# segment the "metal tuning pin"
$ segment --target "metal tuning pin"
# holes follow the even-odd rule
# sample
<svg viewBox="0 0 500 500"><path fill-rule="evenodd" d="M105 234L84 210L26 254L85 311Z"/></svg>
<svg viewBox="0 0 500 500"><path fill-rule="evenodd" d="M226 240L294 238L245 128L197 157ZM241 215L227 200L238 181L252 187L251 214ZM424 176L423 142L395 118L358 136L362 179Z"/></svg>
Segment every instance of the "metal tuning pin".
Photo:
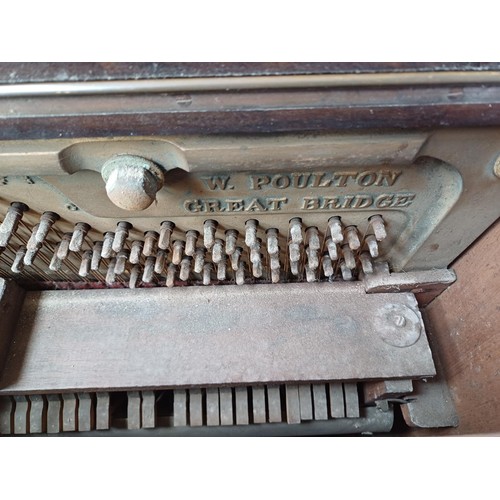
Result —
<svg viewBox="0 0 500 500"><path fill-rule="evenodd" d="M165 265L167 253L165 250L158 250L156 256L154 268L154 272L157 274L161 274L163 272Z"/></svg>
<svg viewBox="0 0 500 500"><path fill-rule="evenodd" d="M278 229L274 228L271 228L266 231L267 241L267 249L268 253L270 256L279 255L279 242L278 238L279 234Z"/></svg>
<svg viewBox="0 0 500 500"><path fill-rule="evenodd" d="M101 253L101 257L105 259L107 259L111 258L113 252L112 249L114 237L115 236L114 232L106 232L103 236L103 245Z"/></svg>
<svg viewBox="0 0 500 500"><path fill-rule="evenodd" d="M279 271L281 267L279 257L278 255L272 255L271 257L270 255L269 263L271 271Z"/></svg>
<svg viewBox="0 0 500 500"><path fill-rule="evenodd" d="M318 228L316 227L310 227L306 229L306 243L311 249L316 251L320 250L321 246L320 238Z"/></svg>
<svg viewBox="0 0 500 500"><path fill-rule="evenodd" d="M205 263L205 249L201 247L197 247L195 251L194 258L194 267L193 271L198 274L202 272L204 263Z"/></svg>
<svg viewBox="0 0 500 500"><path fill-rule="evenodd" d="M171 236L174 228L175 228L175 223L168 221L163 221L160 226L160 232L159 236L158 245L159 249L163 250L167 250L170 245Z"/></svg>
<svg viewBox="0 0 500 500"><path fill-rule="evenodd" d="M314 271L319 267L319 264L318 251L308 246L306 249L307 260L307 264L310 269Z"/></svg>
<svg viewBox="0 0 500 500"><path fill-rule="evenodd" d="M299 218L292 218L289 223L290 238L291 238L292 243L299 245L303 242L302 229L302 220Z"/></svg>
<svg viewBox="0 0 500 500"><path fill-rule="evenodd" d="M227 259L225 255L223 255L221 260L220 261L217 265L217 280L220 281L225 281L227 276Z"/></svg>
<svg viewBox="0 0 500 500"><path fill-rule="evenodd" d="M128 239L130 228L131 230L133 226L129 222L125 221L121 221L117 223L115 231L115 235L114 240L112 246L112 250L117 253L123 250L127 237Z"/></svg>
<svg viewBox="0 0 500 500"><path fill-rule="evenodd" d="M238 267L235 273L235 280L237 285L244 285L245 283L245 265L243 261L239 261Z"/></svg>
<svg viewBox="0 0 500 500"><path fill-rule="evenodd" d="M350 249L354 251L360 248L361 244L359 239L358 232L356 226L349 226L345 228L346 238Z"/></svg>
<svg viewBox="0 0 500 500"><path fill-rule="evenodd" d="M11 268L12 272L16 273L16 274L21 272L24 268L24 258L27 250L25 246L20 246L15 255L13 263Z"/></svg>
<svg viewBox="0 0 500 500"><path fill-rule="evenodd" d="M208 219L204 223L203 229L204 241L204 245L207 250L211 249L215 242L215 236L218 224L215 220Z"/></svg>
<svg viewBox="0 0 500 500"><path fill-rule="evenodd" d="M43 244L50 230L56 221L57 221L61 218L56 212L46 211L41 215L39 224L36 233L35 240L37 244Z"/></svg>
<svg viewBox="0 0 500 500"><path fill-rule="evenodd" d="M373 273L373 267L372 262L370 256L368 252L362 252L359 257L359 259L361 263L362 269L365 274L369 274Z"/></svg>
<svg viewBox="0 0 500 500"><path fill-rule="evenodd" d="M191 264L192 258L188 256L183 258L180 264L180 269L179 276L180 280L184 281L188 281L189 279L191 267Z"/></svg>
<svg viewBox="0 0 500 500"><path fill-rule="evenodd" d="M140 271L140 266L137 264L132 267L130 274L129 283L129 288L134 289L137 287L139 281L140 275L141 269Z"/></svg>
<svg viewBox="0 0 500 500"><path fill-rule="evenodd" d="M154 231L146 231L144 234L144 241L143 254L147 257L155 256L157 251L157 245L159 237L158 233Z"/></svg>
<svg viewBox="0 0 500 500"><path fill-rule="evenodd" d="M125 272L126 266L127 261L129 257L129 253L127 250L123 250L119 252L118 252L116 256L115 273L117 275L121 275Z"/></svg>
<svg viewBox="0 0 500 500"><path fill-rule="evenodd" d="M185 253L188 256L193 256L195 252L197 240L199 235L198 231L194 230L190 230L186 232L186 236Z"/></svg>
<svg viewBox="0 0 500 500"><path fill-rule="evenodd" d="M299 273L299 264L301 256L300 248L300 244L291 242L289 245L289 249L290 265L291 265L290 269L293 275L298 275Z"/></svg>
<svg viewBox="0 0 500 500"><path fill-rule="evenodd" d="M340 266L342 277L344 281L351 281L353 278L352 272L350 268L348 267L344 261L341 261Z"/></svg>
<svg viewBox="0 0 500 500"><path fill-rule="evenodd" d="M316 280L316 273L314 269L311 269L309 265L307 263L305 267L306 274L306 278L307 282L315 282Z"/></svg>
<svg viewBox="0 0 500 500"><path fill-rule="evenodd" d="M205 263L203 269L203 285L210 285L211 281L211 276L212 264L210 263Z"/></svg>
<svg viewBox="0 0 500 500"><path fill-rule="evenodd" d="M350 269L355 269L356 265L355 258L353 253L349 246L347 244L342 246L342 251L345 265Z"/></svg>
<svg viewBox="0 0 500 500"><path fill-rule="evenodd" d="M72 237L69 243L69 250L73 252L79 252L82 248L85 237L88 233L91 228L89 224L82 222L78 222L75 226L72 235Z"/></svg>
<svg viewBox="0 0 500 500"><path fill-rule="evenodd" d="M241 257L243 253L243 249L240 247L236 247L234 252L232 253L230 257L231 263L231 267L234 272L238 271Z"/></svg>
<svg viewBox="0 0 500 500"><path fill-rule="evenodd" d="M173 242L172 257L172 262L174 265L178 265L181 263L183 255L184 249L184 242L180 240L176 240Z"/></svg>
<svg viewBox="0 0 500 500"><path fill-rule="evenodd" d="M61 240L57 253L58 259L62 260L66 259L69 253L69 244L72 238L72 233L64 233Z"/></svg>
<svg viewBox="0 0 500 500"><path fill-rule="evenodd" d="M91 268L91 263L93 255L92 251L91 250L87 250L82 254L82 258L78 273L79 275L80 276L84 278L88 276L90 272Z"/></svg>
<svg viewBox="0 0 500 500"><path fill-rule="evenodd" d="M368 248L370 254L372 258L377 258L379 255L379 250L377 241L375 236L373 235L367 235L365 239L366 244Z"/></svg>
<svg viewBox="0 0 500 500"><path fill-rule="evenodd" d="M31 235L27 243L26 248L27 250L24 256L23 261L25 266L31 266L38 252L42 246L42 244L36 242L36 235L40 224L37 224L33 227Z"/></svg>
<svg viewBox="0 0 500 500"><path fill-rule="evenodd" d="M154 267L156 258L153 256L148 256L145 261L142 278L143 283L150 283L153 281L154 273Z"/></svg>
<svg viewBox="0 0 500 500"><path fill-rule="evenodd" d="M102 241L98 241L94 243L92 253L91 270L94 271L98 271L100 265L101 257L102 253L103 243Z"/></svg>
<svg viewBox="0 0 500 500"><path fill-rule="evenodd" d="M331 238L334 243L342 243L344 239L343 234L342 227L342 223L340 217L335 216L328 219L328 225L330 232Z"/></svg>
<svg viewBox="0 0 500 500"><path fill-rule="evenodd" d="M0 225L0 248L6 248L11 238L15 233L19 224L20 220L22 219L23 213L29 209L28 206L23 203L17 202L12 202L3 221Z"/></svg>
<svg viewBox="0 0 500 500"><path fill-rule="evenodd" d="M272 283L277 283L280 281L280 277L279 258L278 260L278 268L275 268L271 267L271 279Z"/></svg>
<svg viewBox="0 0 500 500"><path fill-rule="evenodd" d="M141 259L141 255L143 250L144 245L143 241L139 240L134 240L131 245L131 249L129 259L130 263L134 265L139 264Z"/></svg>
<svg viewBox="0 0 500 500"><path fill-rule="evenodd" d="M322 266L324 275L329 278L334 275L334 270L332 260L328 254L324 254L322 258Z"/></svg>
<svg viewBox="0 0 500 500"><path fill-rule="evenodd" d="M175 284L175 275L177 271L177 266L171 263L170 263L167 269L166 285L168 288L172 288Z"/></svg>
<svg viewBox="0 0 500 500"><path fill-rule="evenodd" d="M236 248L238 236L238 231L237 231L233 229L230 229L225 232L225 242L226 254L230 256L233 254Z"/></svg>
<svg viewBox="0 0 500 500"><path fill-rule="evenodd" d="M49 265L49 269L53 271L58 271L61 269L62 265L62 261L58 256L59 249L61 245L61 243L59 243L55 248L53 256Z"/></svg>
<svg viewBox="0 0 500 500"><path fill-rule="evenodd" d="M262 277L263 270L262 267L262 257L260 252L261 248L260 240L257 239L254 245L250 250L250 261L252 264L252 273L254 277L258 278Z"/></svg>
<svg viewBox="0 0 500 500"><path fill-rule="evenodd" d="M298 276L299 274L299 262L297 261L291 261L290 264L290 272L293 274L291 275Z"/></svg>
<svg viewBox="0 0 500 500"><path fill-rule="evenodd" d="M254 219L250 219L245 222L245 245L251 249L257 244L257 235L258 221Z"/></svg>
<svg viewBox="0 0 500 500"><path fill-rule="evenodd" d="M113 285L116 281L115 270L116 259L112 258L109 263L105 279L106 284L109 286Z"/></svg>
<svg viewBox="0 0 500 500"><path fill-rule="evenodd" d="M381 215L375 215L369 218L369 222L371 225L373 229L377 241L383 241L387 236L387 234L384 221Z"/></svg>
<svg viewBox="0 0 500 500"><path fill-rule="evenodd" d="M217 264L223 260L224 256L224 244L223 240L219 239L216 239L212 248L212 259L213 263Z"/></svg>
<svg viewBox="0 0 500 500"><path fill-rule="evenodd" d="M329 237L326 241L326 245L329 256L332 261L334 261L338 259L338 255L337 244L330 238Z"/></svg>

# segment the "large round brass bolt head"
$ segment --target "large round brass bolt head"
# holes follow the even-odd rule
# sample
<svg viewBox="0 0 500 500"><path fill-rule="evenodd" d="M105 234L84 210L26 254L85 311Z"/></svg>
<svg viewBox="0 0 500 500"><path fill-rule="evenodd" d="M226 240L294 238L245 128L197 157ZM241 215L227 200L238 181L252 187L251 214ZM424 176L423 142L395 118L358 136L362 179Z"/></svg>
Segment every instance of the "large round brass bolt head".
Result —
<svg viewBox="0 0 500 500"><path fill-rule="evenodd" d="M163 171L154 163L144 158L130 155L119 155L107 161L103 166L101 170L102 176L106 183L106 191L109 198L116 206L125 210L132 211L140 211L146 209L155 201L157 192L162 188L164 180Z"/></svg>

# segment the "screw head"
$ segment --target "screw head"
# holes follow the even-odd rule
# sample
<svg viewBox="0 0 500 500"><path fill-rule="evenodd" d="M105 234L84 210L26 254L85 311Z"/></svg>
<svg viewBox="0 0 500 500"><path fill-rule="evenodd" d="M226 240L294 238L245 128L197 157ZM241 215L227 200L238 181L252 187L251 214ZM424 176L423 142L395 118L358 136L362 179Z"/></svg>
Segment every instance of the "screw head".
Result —
<svg viewBox="0 0 500 500"><path fill-rule="evenodd" d="M420 317L414 310L403 304L393 304L387 304L379 310L375 318L374 325L381 336L382 340L386 343L395 347L408 347L415 344L421 336L422 326Z"/></svg>

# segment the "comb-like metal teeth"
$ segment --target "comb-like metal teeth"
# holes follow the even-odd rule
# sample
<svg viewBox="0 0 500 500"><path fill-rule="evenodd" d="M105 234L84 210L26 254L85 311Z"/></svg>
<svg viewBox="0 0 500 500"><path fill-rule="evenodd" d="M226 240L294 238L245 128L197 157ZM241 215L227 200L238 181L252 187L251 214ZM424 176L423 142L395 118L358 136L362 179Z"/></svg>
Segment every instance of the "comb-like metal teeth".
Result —
<svg viewBox="0 0 500 500"><path fill-rule="evenodd" d="M332 261L329 255L325 254L322 258L322 266L325 277L330 277L334 275L334 270Z"/></svg>
<svg viewBox="0 0 500 500"><path fill-rule="evenodd" d="M25 211L29 210L28 206L23 203L17 202L13 202L10 206L4 219L0 227L0 248L8 247L7 246L10 240L15 233Z"/></svg>
<svg viewBox="0 0 500 500"><path fill-rule="evenodd" d="M369 222L371 225L373 229L377 241L383 241L387 236L387 234L384 221L381 215L375 215L369 218Z"/></svg>
<svg viewBox="0 0 500 500"><path fill-rule="evenodd" d="M240 260L243 250L241 247L236 247L234 252L232 253L230 257L231 261L231 266L232 270L236 272L239 268Z"/></svg>
<svg viewBox="0 0 500 500"><path fill-rule="evenodd" d="M15 255L13 263L11 267L12 272L17 273L15 274L22 272L24 268L24 258L27 250L25 246L20 246Z"/></svg>
<svg viewBox="0 0 500 500"><path fill-rule="evenodd" d="M62 260L66 259L69 253L69 244L71 240L72 236L72 233L64 233L61 240L58 250L57 255L60 260Z"/></svg>
<svg viewBox="0 0 500 500"><path fill-rule="evenodd" d="M105 259L110 259L113 253L112 247L115 234L114 232L105 232L103 236L103 244L101 252L101 257Z"/></svg>
<svg viewBox="0 0 500 500"><path fill-rule="evenodd" d="M116 275L121 275L125 272L126 266L127 261L129 257L129 252L126 250L122 250L116 255L116 259L115 270Z"/></svg>
<svg viewBox="0 0 500 500"><path fill-rule="evenodd" d="M216 231L218 224L216 221L209 219L204 222L203 230L204 240L204 245L207 250L210 250L214 244Z"/></svg>
<svg viewBox="0 0 500 500"><path fill-rule="evenodd" d="M96 241L93 246L92 253L91 270L94 271L98 271L100 265L102 252L103 245L103 241Z"/></svg>
<svg viewBox="0 0 500 500"><path fill-rule="evenodd" d="M143 254L147 257L155 256L157 251L157 243L159 238L159 234L154 231L146 231L144 235L144 241Z"/></svg>
<svg viewBox="0 0 500 500"><path fill-rule="evenodd" d="M144 242L140 240L134 240L131 245L131 249L129 259L130 263L134 265L139 264L141 259L141 255L143 250L144 244Z"/></svg>
<svg viewBox="0 0 500 500"><path fill-rule="evenodd" d="M268 254L271 256L280 254L279 253L279 242L278 238L279 234L278 229L274 228L271 228L266 231L267 241L267 248Z"/></svg>
<svg viewBox="0 0 500 500"><path fill-rule="evenodd" d="M91 250L87 250L82 254L82 258L78 273L79 275L80 276L84 278L88 276L90 272L91 268L91 263L93 255L92 251Z"/></svg>
<svg viewBox="0 0 500 500"><path fill-rule="evenodd" d="M329 237L326 241L326 245L329 256L332 261L334 261L338 259L338 255L337 244L330 238Z"/></svg>
<svg viewBox="0 0 500 500"><path fill-rule="evenodd" d="M69 250L73 252L79 252L82 248L85 237L88 233L90 229L90 225L86 223L82 222L78 222L74 227L73 234L72 232L72 237L69 243Z"/></svg>
<svg viewBox="0 0 500 500"><path fill-rule="evenodd" d="M342 247L342 251L344 259L345 265L350 269L355 269L356 265L354 254L348 245L343 245Z"/></svg>
<svg viewBox="0 0 500 500"><path fill-rule="evenodd" d="M290 236L292 243L299 245L303 242L302 229L302 220L299 218L292 218L289 223Z"/></svg>
<svg viewBox="0 0 500 500"><path fill-rule="evenodd" d="M150 256L146 258L143 271L142 281L145 283L150 283L153 281L154 273L154 267L156 258L154 256Z"/></svg>
<svg viewBox="0 0 500 500"><path fill-rule="evenodd" d="M197 240L199 235L198 231L192 230L190 230L186 232L186 236L185 253L187 256L193 256L195 252Z"/></svg>
<svg viewBox="0 0 500 500"><path fill-rule="evenodd" d="M156 256L154 268L154 272L157 274L161 274L163 272L165 265L167 253L165 250L158 250Z"/></svg>
<svg viewBox="0 0 500 500"><path fill-rule="evenodd" d="M193 271L198 274L202 272L204 263L205 263L205 249L201 247L197 247L195 251L194 260L194 267Z"/></svg>
<svg viewBox="0 0 500 500"><path fill-rule="evenodd" d="M342 228L342 223L340 217L335 216L328 219L328 225L332 241L339 244L343 242L344 238Z"/></svg>
<svg viewBox="0 0 500 500"><path fill-rule="evenodd" d="M180 269L179 276L180 280L184 281L188 281L190 274L192 258L188 256L183 258L180 264Z"/></svg>
<svg viewBox="0 0 500 500"><path fill-rule="evenodd" d="M212 248L212 259L213 263L217 264L221 262L224 257L224 244L223 240L219 239L216 239Z"/></svg>
<svg viewBox="0 0 500 500"><path fill-rule="evenodd" d="M109 263L105 279L106 285L110 286L114 284L116 280L115 271L116 259L112 258Z"/></svg>
<svg viewBox="0 0 500 500"><path fill-rule="evenodd" d="M129 284L129 288L134 289L137 287L139 281L141 270L140 271L140 266L137 264L132 267L130 274Z"/></svg>
<svg viewBox="0 0 500 500"><path fill-rule="evenodd" d="M175 284L175 275L177 271L177 266L171 263L170 263L167 269L166 284L167 287L172 288Z"/></svg>
<svg viewBox="0 0 500 500"><path fill-rule="evenodd" d="M348 226L345 230L347 242L351 250L355 251L355 250L359 249L361 244L359 239L358 232L356 226Z"/></svg>
<svg viewBox="0 0 500 500"><path fill-rule="evenodd" d="M365 239L370 254L372 258L377 258L379 254L379 250L377 241L374 235L368 235Z"/></svg>
<svg viewBox="0 0 500 500"><path fill-rule="evenodd" d="M307 282L314 282L317 280L316 277L316 273L314 269L311 269L309 265L307 264L306 263L305 269Z"/></svg>
<svg viewBox="0 0 500 500"><path fill-rule="evenodd" d="M227 256L223 255L222 258L217 265L217 280L221 281L225 281L226 280L227 272L227 262L226 257Z"/></svg>
<svg viewBox="0 0 500 500"><path fill-rule="evenodd" d="M170 221L163 221L160 226L160 231L158 243L158 248L162 250L167 250L170 245L171 236L174 228L175 228L175 224Z"/></svg>
<svg viewBox="0 0 500 500"><path fill-rule="evenodd" d="M61 218L56 212L46 211L41 215L38 229L36 232L35 240L37 244L43 244L50 230L54 224L56 222Z"/></svg>
<svg viewBox="0 0 500 500"><path fill-rule="evenodd" d="M241 285L245 284L245 265L243 261L240 261L237 269L235 272L235 280L237 285Z"/></svg>
<svg viewBox="0 0 500 500"><path fill-rule="evenodd" d="M112 246L112 250L117 253L121 251L124 247L127 237L128 239L130 228L131 230L133 226L129 222L125 221L121 221L117 223L115 231L115 235Z"/></svg>
<svg viewBox="0 0 500 500"><path fill-rule="evenodd" d="M313 271L315 271L319 266L319 264L318 251L308 246L306 249L307 260L307 264L309 268Z"/></svg>
<svg viewBox="0 0 500 500"><path fill-rule="evenodd" d="M351 281L353 278L352 272L350 268L348 267L344 261L341 261L340 266L342 277L344 281Z"/></svg>
<svg viewBox="0 0 500 500"><path fill-rule="evenodd" d="M258 221L254 219L250 219L245 222L245 243L247 247L252 248L256 245L257 241L257 237Z"/></svg>
<svg viewBox="0 0 500 500"><path fill-rule="evenodd" d="M231 256L234 252L236 248L238 236L238 231L237 231L233 229L230 229L225 232L225 250L227 255Z"/></svg>
<svg viewBox="0 0 500 500"><path fill-rule="evenodd" d="M365 274L369 274L373 273L373 267L372 262L370 256L368 252L363 252L359 255L359 259L361 263L363 271Z"/></svg>
<svg viewBox="0 0 500 500"><path fill-rule="evenodd" d="M178 265L181 263L183 255L184 249L184 242L180 240L177 240L173 242L172 255L172 262L174 265Z"/></svg>
<svg viewBox="0 0 500 500"><path fill-rule="evenodd" d="M49 265L49 269L53 271L58 271L61 269L62 265L62 261L58 256L59 249L61 245L61 243L59 243L55 248L51 261Z"/></svg>
<svg viewBox="0 0 500 500"><path fill-rule="evenodd" d="M320 250L321 246L320 238L318 228L316 227L310 227L306 229L306 243L310 249L316 251Z"/></svg>
<svg viewBox="0 0 500 500"><path fill-rule="evenodd" d="M212 264L210 263L205 263L203 269L203 285L210 285L211 281L211 276Z"/></svg>

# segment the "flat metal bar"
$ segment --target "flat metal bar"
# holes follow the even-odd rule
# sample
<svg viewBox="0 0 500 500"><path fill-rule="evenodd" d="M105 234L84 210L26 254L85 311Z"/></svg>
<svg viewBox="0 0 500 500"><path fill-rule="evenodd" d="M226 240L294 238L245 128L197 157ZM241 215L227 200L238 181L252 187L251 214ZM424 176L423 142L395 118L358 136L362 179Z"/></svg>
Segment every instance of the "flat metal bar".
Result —
<svg viewBox="0 0 500 500"><path fill-rule="evenodd" d="M54 433L59 433L61 430L61 400L59 395L55 394L48 394L47 397L48 408L47 409L47 433L51 434ZM84 428L80 430L90 430L90 428Z"/></svg>
<svg viewBox="0 0 500 500"><path fill-rule="evenodd" d="M232 391L230 387L223 387L219 389L220 405L220 415L221 425L233 425L233 402Z"/></svg>
<svg viewBox="0 0 500 500"><path fill-rule="evenodd" d="M267 395L268 411L269 415L268 419L269 423L277 423L282 422L281 398L280 391L280 386L268 385L267 388Z"/></svg>
<svg viewBox="0 0 500 500"><path fill-rule="evenodd" d="M187 426L187 398L186 389L174 390L174 426Z"/></svg>
<svg viewBox="0 0 500 500"><path fill-rule="evenodd" d="M14 396L15 403L14 422L14 434L27 434L28 430L29 409L29 405L28 400L25 396Z"/></svg>
<svg viewBox="0 0 500 500"><path fill-rule="evenodd" d="M203 424L202 394L201 389L197 388L189 389L189 420L191 426L202 426Z"/></svg>
<svg viewBox="0 0 500 500"><path fill-rule="evenodd" d="M142 391L141 419L141 428L154 428L156 420L155 399L155 395L153 391Z"/></svg>
<svg viewBox="0 0 500 500"><path fill-rule="evenodd" d="M311 384L300 384L299 387L300 416L302 420L313 420L313 408L312 403Z"/></svg>
<svg viewBox="0 0 500 500"><path fill-rule="evenodd" d="M6 396L4 397L0 397L0 435L9 435L13 433L13 422L14 402L11 397Z"/></svg>
<svg viewBox="0 0 500 500"><path fill-rule="evenodd" d="M66 394L62 394L63 405L62 412L62 428L63 432L71 432L77 430L77 400L75 394L68 393Z"/></svg>
<svg viewBox="0 0 500 500"><path fill-rule="evenodd" d="M86 393L77 393L78 399L78 431L88 431L92 430L93 423L92 412L92 400L90 394Z"/></svg>
<svg viewBox="0 0 500 500"><path fill-rule="evenodd" d="M331 417L336 418L345 418L345 408L344 395L342 383L335 383L329 383L330 409L330 413Z"/></svg>
<svg viewBox="0 0 500 500"><path fill-rule="evenodd" d="M217 388L210 387L206 389L206 406L207 422L207 426L216 426L220 425L219 400L219 392Z"/></svg>
<svg viewBox="0 0 500 500"><path fill-rule="evenodd" d="M248 425L249 423L248 393L247 387L235 387L236 419L236 425Z"/></svg>
<svg viewBox="0 0 500 500"><path fill-rule="evenodd" d="M314 405L314 420L326 420L328 417L328 409L327 404L326 389L324 384L313 384L312 386Z"/></svg>
<svg viewBox="0 0 500 500"><path fill-rule="evenodd" d="M163 288L27 292L12 345L0 383L0 394L19 394L41 391L123 390L140 387L153 389L213 385L258 385L271 380L278 383L330 380L354 380L422 377L435 375L435 369L418 306L412 293L366 295L363 283L311 283L306 286L301 284ZM390 317L391 310L402 311L409 318L400 334ZM400 344L409 327L414 328L405 347Z"/></svg>
<svg viewBox="0 0 500 500"><path fill-rule="evenodd" d="M252 389L252 396L253 418L253 422L256 424L261 424L266 422L266 411L265 390L264 386L253 386Z"/></svg>
<svg viewBox="0 0 500 500"><path fill-rule="evenodd" d="M139 391L132 391L127 393L127 429L141 429L141 395Z"/></svg>
<svg viewBox="0 0 500 500"><path fill-rule="evenodd" d="M286 385L286 401L287 423L290 424L297 424L301 422L300 413L300 406L298 386L296 385Z"/></svg>
<svg viewBox="0 0 500 500"><path fill-rule="evenodd" d="M38 434L44 432L44 412L46 411L46 407L43 396L38 394L29 396L30 402L31 402L30 409L30 422L29 424L30 434Z"/></svg>
<svg viewBox="0 0 500 500"><path fill-rule="evenodd" d="M96 395L96 430L104 430L109 429L110 425L110 397L109 393L105 392L98 392Z"/></svg>
<svg viewBox="0 0 500 500"><path fill-rule="evenodd" d="M357 387L357 383L343 383L344 390L345 402L346 418L357 418L360 416L359 399Z"/></svg>

